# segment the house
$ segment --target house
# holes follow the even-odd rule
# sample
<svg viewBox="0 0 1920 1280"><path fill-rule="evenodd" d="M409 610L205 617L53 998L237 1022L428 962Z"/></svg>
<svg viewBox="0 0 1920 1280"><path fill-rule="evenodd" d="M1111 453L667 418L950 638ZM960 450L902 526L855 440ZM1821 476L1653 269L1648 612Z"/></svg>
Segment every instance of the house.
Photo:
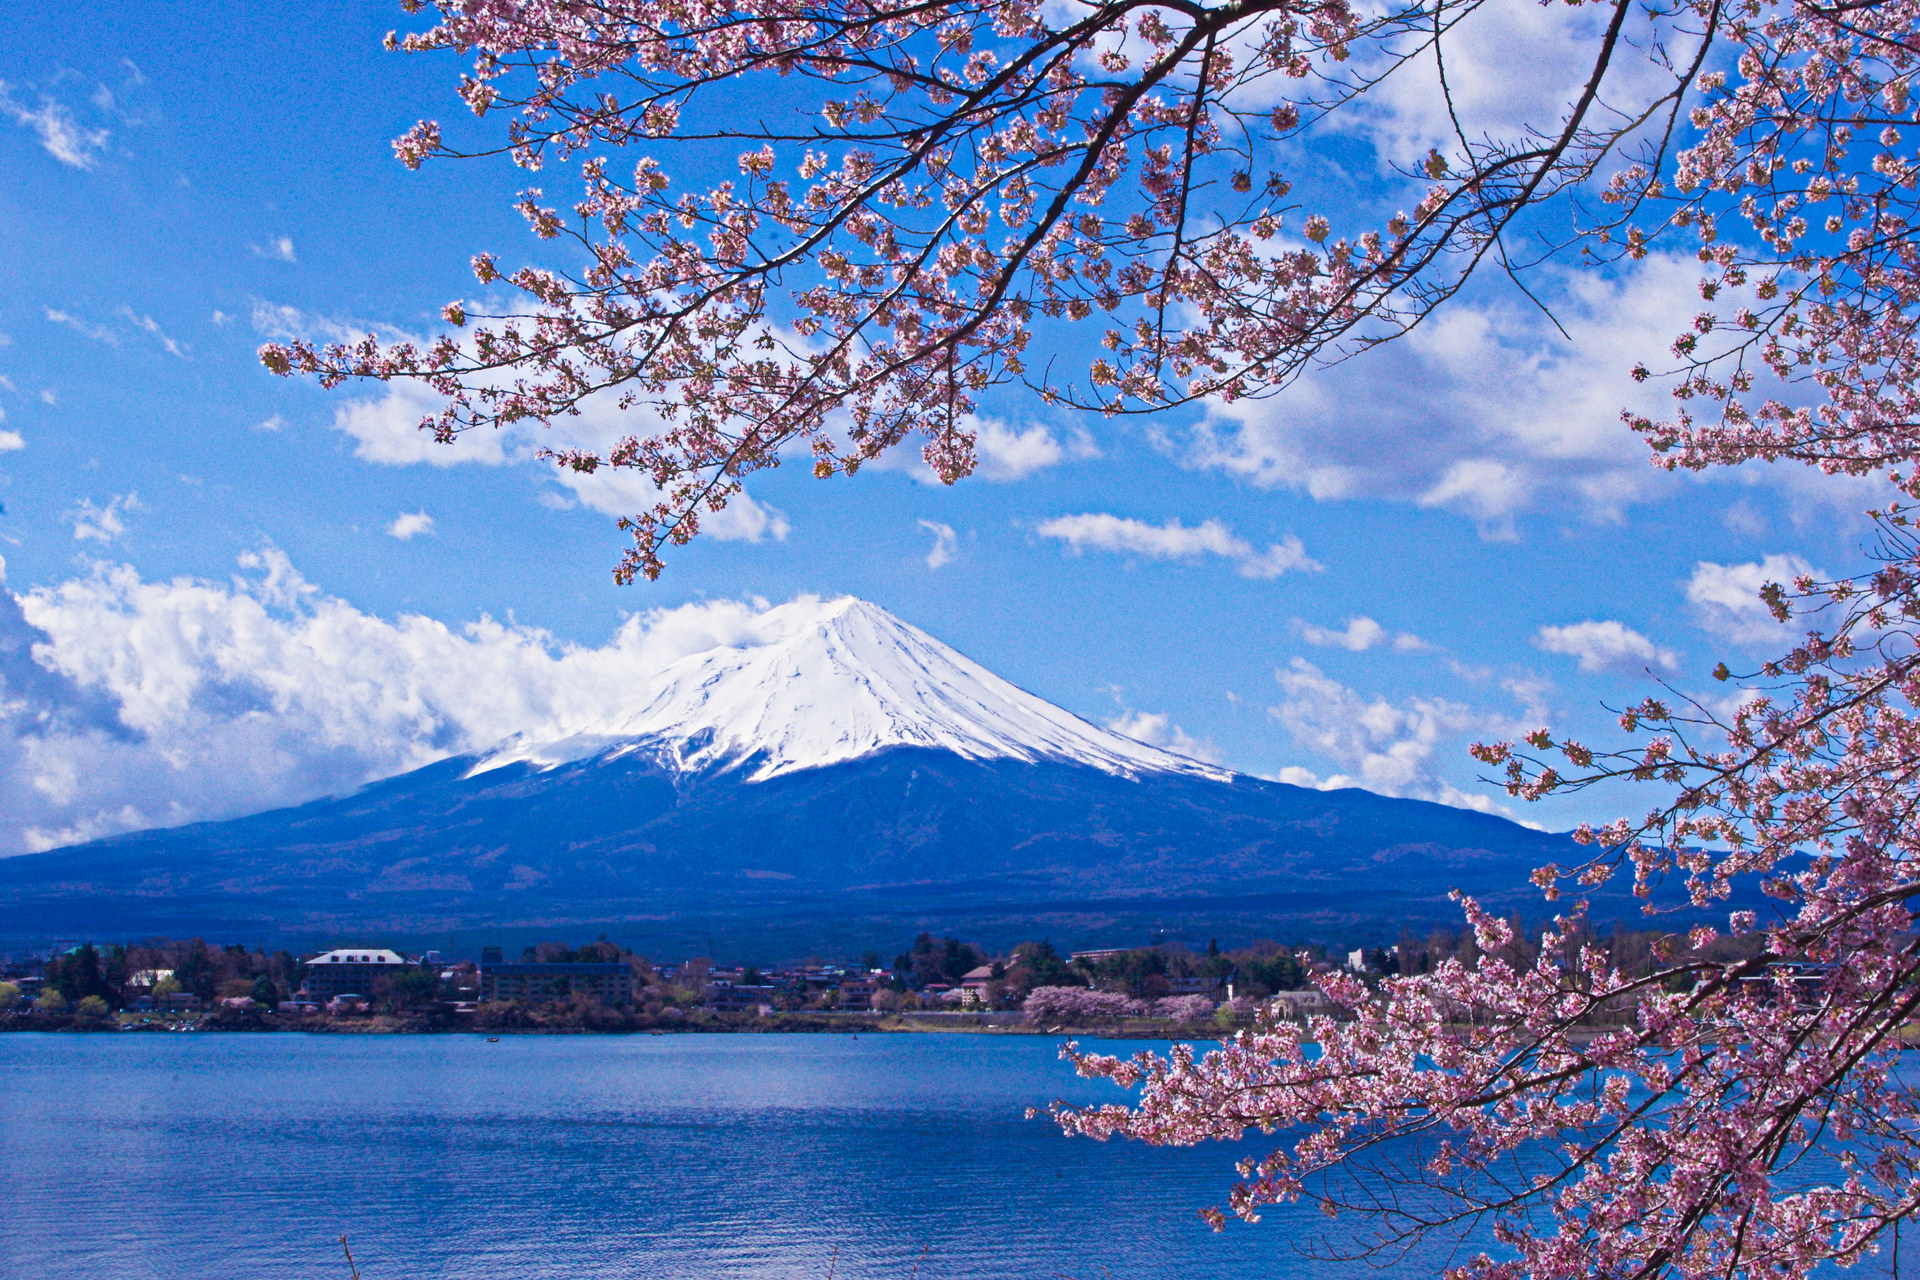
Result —
<svg viewBox="0 0 1920 1280"><path fill-rule="evenodd" d="M376 948L337 948L306 960L306 974L302 989L307 999L322 1003L342 994L366 995L374 991L377 980L384 976L401 972L409 967L405 957L391 950Z"/></svg>
<svg viewBox="0 0 1920 1280"><path fill-rule="evenodd" d="M479 977L479 1000L485 1002L557 1003L581 996L601 1004L619 1006L631 1004L634 997L634 973L626 963L594 963L482 962Z"/></svg>
<svg viewBox="0 0 1920 1280"><path fill-rule="evenodd" d="M849 973L841 982L838 988L841 1008L856 1011L870 1011L874 1006L874 998L880 988L880 974L878 970L866 973Z"/></svg>
<svg viewBox="0 0 1920 1280"><path fill-rule="evenodd" d="M967 971L955 989L960 993L959 1003L964 1007L984 1006L992 1003L989 983L994 981L992 965L982 965Z"/></svg>
<svg viewBox="0 0 1920 1280"><path fill-rule="evenodd" d="M1308 1015L1328 1013L1332 1010L1332 1003L1325 994L1317 988L1276 992L1269 999L1274 1012L1289 1018L1300 1018Z"/></svg>
<svg viewBox="0 0 1920 1280"><path fill-rule="evenodd" d="M705 989L703 1001L706 1007L719 1011L730 1012L754 1011L763 1006L773 1006L780 989L772 984L747 984L721 980L709 984Z"/></svg>

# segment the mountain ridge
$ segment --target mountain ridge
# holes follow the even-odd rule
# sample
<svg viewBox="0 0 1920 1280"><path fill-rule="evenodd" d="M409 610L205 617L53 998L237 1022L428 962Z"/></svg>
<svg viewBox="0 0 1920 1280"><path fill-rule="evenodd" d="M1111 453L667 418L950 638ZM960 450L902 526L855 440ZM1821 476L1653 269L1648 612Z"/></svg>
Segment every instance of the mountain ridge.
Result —
<svg viewBox="0 0 1920 1280"><path fill-rule="evenodd" d="M726 770L759 759L749 775L756 781L899 747L943 748L965 758L1072 759L1110 772L1175 771L1225 778L1231 772L1103 729L1029 693L871 602L847 596L826 600L803 599L769 609L760 621L776 634L758 643L725 645L680 658L652 676L642 698L596 723L555 739L510 742L483 753L473 773L522 762L546 767L615 752L653 750L655 763L679 772Z"/></svg>
<svg viewBox="0 0 1920 1280"><path fill-rule="evenodd" d="M1527 872L1574 855L1572 841L1478 812L1357 791L1323 791L1247 777L1127 739L1043 702L872 605L848 599L795 602L756 639L671 663L599 723L544 741L519 740L372 783L351 794L237 819L136 833L0 862L0 941L39 935L125 937L164 933L303 940L509 938L607 932L646 949L694 947L708 934L757 953L894 944L924 927L998 944L1047 935L1066 946L1136 937L1152 926L1228 936L1342 941L1459 919L1448 892L1467 890L1497 909L1541 909Z"/></svg>

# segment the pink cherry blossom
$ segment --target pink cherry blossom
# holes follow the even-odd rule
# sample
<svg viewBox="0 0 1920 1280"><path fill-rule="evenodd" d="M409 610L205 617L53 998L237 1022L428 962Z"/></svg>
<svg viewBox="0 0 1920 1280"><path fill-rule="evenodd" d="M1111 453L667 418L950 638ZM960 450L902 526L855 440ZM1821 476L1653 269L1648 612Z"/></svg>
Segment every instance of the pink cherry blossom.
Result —
<svg viewBox="0 0 1920 1280"><path fill-rule="evenodd" d="M518 200L539 264L473 259L483 289L519 300L492 315L471 299L448 304L449 334L423 343L272 344L260 356L274 373L425 382L445 403L424 425L446 443L475 428L553 422L606 399L648 425L604 451L554 450L559 466L636 469L658 489L615 576L650 576L759 470L803 458L819 476L845 474L910 441L949 483L973 468L972 414L990 389L1023 384L1048 403L1115 415L1271 394L1308 369L1406 333L1485 267L1520 280L1541 253L1605 262L1689 253L1701 268L1693 319L1634 373L1673 390L1672 414L1629 418L1661 467L1699 469L1767 460L1885 484L1877 559L1853 577L1772 584L1762 598L1806 638L1717 703L1671 691L1624 712L1619 744L1590 746L1543 729L1475 752L1521 800L1618 781L1647 787L1642 814L1579 832L1592 856L1534 877L1565 913L1536 941L1464 900L1478 956L1377 985L1331 970L1316 979L1338 1011L1296 1024L1266 1017L1220 1046L1114 1059L1068 1047L1077 1068L1134 1090L1129 1104L1057 1111L1071 1132L1175 1144L1258 1135L1226 1206L1243 1217L1303 1197L1342 1217L1357 1248L1391 1251L1482 1225L1491 1246L1451 1269L1456 1277L1800 1277L1875 1249L1920 1203L1916 1102L1894 1073L1894 1051L1920 1004L1920 955L1908 902L1920 889L1920 555L1908 504L1920 497L1920 94L1920 0L1601 2L1550 6L1589 35L1589 67L1567 99L1532 103L1531 128L1459 134L1405 172L1406 208L1364 226L1306 151L1330 117L1366 103L1387 67L1439 57L1477 0L1363 9L1344 0L1260 0L1224 6L763 0L746 9L677 0L440 0L438 24L392 44L471 59L460 96L528 175L562 168L568 200L531 185ZM1581 893L1611 882L1686 916L1652 969L1621 966L1585 925ZM1028 1016L1079 1021L1137 1011L1123 996L1041 987ZM460 154L454 129L425 121L394 144L408 167ZM742 111L741 84L796 107L791 116ZM1726 908L1744 885L1769 894L1769 911ZM1741 960L1716 959L1720 932L1747 940Z"/></svg>

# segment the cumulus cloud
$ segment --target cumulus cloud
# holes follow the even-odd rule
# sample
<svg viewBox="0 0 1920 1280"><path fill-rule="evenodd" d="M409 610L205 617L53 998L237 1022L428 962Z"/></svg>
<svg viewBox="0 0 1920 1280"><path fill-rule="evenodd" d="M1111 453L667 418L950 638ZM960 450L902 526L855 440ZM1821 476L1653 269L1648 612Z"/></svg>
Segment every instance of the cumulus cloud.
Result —
<svg viewBox="0 0 1920 1280"><path fill-rule="evenodd" d="M1020 480L1035 472L1071 459L1076 460L1099 456L1099 451L1085 431L1076 431L1063 440L1047 427L1035 424L1020 431L998 419L979 419L976 440L977 467L974 474L986 480L1001 482Z"/></svg>
<svg viewBox="0 0 1920 1280"><path fill-rule="evenodd" d="M25 448L24 439L19 432L11 430L0 430L0 452L17 451Z"/></svg>
<svg viewBox="0 0 1920 1280"><path fill-rule="evenodd" d="M775 639L787 621L762 601L705 602L631 616L602 646L565 645L540 630L482 618L459 628L416 614L386 620L363 612L307 582L281 552L270 549L244 556L232 582L147 581L131 567L101 564L84 576L17 595L0 591L0 853L19 853L140 827L226 817L334 794L452 755L481 750L517 732L558 737L600 721L670 661L717 646Z"/></svg>
<svg viewBox="0 0 1920 1280"><path fill-rule="evenodd" d="M934 535L935 541L925 557L925 563L930 570L937 570L955 559L957 540L955 531L950 525L921 518L917 523L921 529Z"/></svg>
<svg viewBox="0 0 1920 1280"><path fill-rule="evenodd" d="M1212 764L1224 764L1223 752L1210 740L1192 737L1164 713L1129 712L1106 721L1107 728L1129 738L1197 760Z"/></svg>
<svg viewBox="0 0 1920 1280"><path fill-rule="evenodd" d="M1307 555L1301 539L1292 535L1261 550L1235 535L1217 519L1208 519L1195 526L1184 526L1177 518L1160 525L1104 513L1085 513L1049 519L1035 528L1040 536L1063 541L1076 556L1089 549L1161 559L1195 560L1209 555L1233 561L1242 577L1269 579L1291 571L1321 572L1325 567Z"/></svg>
<svg viewBox="0 0 1920 1280"><path fill-rule="evenodd" d="M1268 714L1287 731L1296 745L1333 761L1340 771L1323 777L1302 766L1291 766L1276 776L1278 781L1327 789L1356 786L1387 795L1424 799L1485 812L1502 812L1501 807L1489 797L1460 790L1442 777L1437 754L1442 747L1458 747L1466 734L1499 726L1494 718L1451 700L1418 696L1395 702L1377 696L1369 698L1330 677L1302 658L1275 672L1283 698Z"/></svg>
<svg viewBox="0 0 1920 1280"><path fill-rule="evenodd" d="M541 447L605 450L618 439L649 428L631 411L617 409L615 397L595 397L582 404L582 413L561 418L545 429L531 422L464 432L451 444L439 444L419 424L445 406L443 398L417 382L401 380L386 385L376 399L348 401L335 412L334 427L355 441L354 456L382 465L496 466L532 464L562 491L547 489L541 499L556 510L578 505L619 518L644 512L660 501L660 492L645 475L631 469L604 467L589 474L555 466L538 458ZM699 512L702 534L718 541L781 541L792 531L784 512L743 492L733 497L721 512ZM255 326L269 336L317 335L331 341L356 329L350 322L331 321L264 304L255 308Z"/></svg>
<svg viewBox="0 0 1920 1280"><path fill-rule="evenodd" d="M289 236L269 237L265 244L250 245L253 254L260 257L290 263L297 262L293 242Z"/></svg>
<svg viewBox="0 0 1920 1280"><path fill-rule="evenodd" d="M1554 296L1555 314L1570 340L1525 300L1457 300L1404 338L1344 364L1316 371L1275 397L1209 405L1203 420L1189 428L1163 428L1160 443L1187 466L1221 471L1259 486L1296 491L1322 501L1382 499L1453 512L1471 520L1490 540L1514 537L1516 515L1543 507L1568 508L1596 521L1614 521L1676 479L1647 465L1647 446L1619 420L1623 408L1660 415L1668 407L1661 390L1632 382L1633 363L1665 348L1690 322L1699 264L1674 256L1650 256L1618 279L1571 271L1535 282ZM1786 472L1767 471L1767 481L1791 483Z"/></svg>
<svg viewBox="0 0 1920 1280"><path fill-rule="evenodd" d="M1303 641L1318 647L1336 647L1352 652L1362 652L1388 644L1397 651L1410 652L1425 650L1433 647L1418 636L1408 632L1393 634L1371 617L1361 615L1350 618L1342 630L1333 630L1302 622L1296 623Z"/></svg>
<svg viewBox="0 0 1920 1280"><path fill-rule="evenodd" d="M591 474L556 468L553 476L569 493L572 502L614 517L631 516L654 507L661 495L646 477L629 469L602 468ZM719 541L743 541L753 543L784 540L791 531L791 522L782 511L743 492L730 499L727 506L719 512L699 511L701 535Z"/></svg>
<svg viewBox="0 0 1920 1280"><path fill-rule="evenodd" d="M1795 579L1802 576L1822 578L1821 572L1796 555L1774 554L1756 562L1728 565L1699 561L1685 589L1697 621L1708 632L1734 643L1759 645L1779 642L1793 636L1791 624L1778 623L1759 595L1767 583L1777 583L1791 590Z"/></svg>
<svg viewBox="0 0 1920 1280"><path fill-rule="evenodd" d="M423 511L412 513L401 513L387 527L386 531L389 536L405 541L423 534L431 534L435 532L435 519Z"/></svg>
<svg viewBox="0 0 1920 1280"><path fill-rule="evenodd" d="M396 466L423 463L445 467L464 464L501 465L508 461L506 432L490 429L466 432L451 444L439 444L420 425L423 418L444 408L444 399L423 385L410 381L397 381L388 385L377 400L349 400L335 411L334 427L355 441L354 456L370 462Z"/></svg>
<svg viewBox="0 0 1920 1280"><path fill-rule="evenodd" d="M1677 669L1680 657L1674 650L1657 645L1646 636L1614 620L1590 620L1570 625L1539 627L1533 639L1534 645L1547 652L1577 658L1580 669L1587 672L1639 675L1649 670L1670 673Z"/></svg>
<svg viewBox="0 0 1920 1280"><path fill-rule="evenodd" d="M105 544L112 542L125 532L125 524L121 513L139 511L141 507L136 492L113 497L104 507L85 499L68 515L73 523L73 535L76 541L93 541Z"/></svg>
<svg viewBox="0 0 1920 1280"><path fill-rule="evenodd" d="M1335 128L1364 137L1376 148L1382 162L1403 167L1417 165L1431 146L1447 151L1457 148L1459 135L1513 137L1529 129L1556 131L1591 73L1596 42L1606 23L1603 12L1546 10L1530 0L1492 0L1451 22L1446 42L1446 91L1443 95L1432 52L1407 59L1334 119ZM1608 67L1603 99L1619 108L1671 89L1672 80L1647 55L1614 57ZM1386 68L1361 66L1357 73L1367 75Z"/></svg>
<svg viewBox="0 0 1920 1280"><path fill-rule="evenodd" d="M62 164L81 170L91 169L111 137L107 129L82 126L65 105L47 95L40 95L37 106L30 107L15 99L11 85L0 80L0 113L35 134L44 150Z"/></svg>
<svg viewBox="0 0 1920 1280"><path fill-rule="evenodd" d="M1100 457L1101 453L1091 436L1081 428L1062 433L1040 423L1020 427L996 418L975 416L967 418L966 425L975 432L976 465L971 478L997 483L1015 482L1061 463ZM903 473L926 485L942 483L932 468L928 466L911 440L866 465L877 470Z"/></svg>

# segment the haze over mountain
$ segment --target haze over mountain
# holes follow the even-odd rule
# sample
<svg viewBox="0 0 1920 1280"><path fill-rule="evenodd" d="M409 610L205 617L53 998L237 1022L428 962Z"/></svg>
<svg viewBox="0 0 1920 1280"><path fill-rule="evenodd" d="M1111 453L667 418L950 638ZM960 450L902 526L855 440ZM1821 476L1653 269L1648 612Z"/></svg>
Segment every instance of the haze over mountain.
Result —
<svg viewBox="0 0 1920 1280"><path fill-rule="evenodd" d="M1484 814L1354 790L1318 791L1246 777L1099 728L1031 695L870 603L846 598L781 605L755 641L691 655L663 667L599 723L552 739L519 738L388 779L347 796L224 822L139 833L0 862L0 902L14 938L192 932L245 939L547 937L604 931L626 942L668 949L722 936L732 947L809 949L890 942L925 926L998 942L1048 934L1065 943L1135 941L1148 929L1339 940L1456 918L1445 896L1454 887L1537 912L1526 872L1571 850L1571 842Z"/></svg>

